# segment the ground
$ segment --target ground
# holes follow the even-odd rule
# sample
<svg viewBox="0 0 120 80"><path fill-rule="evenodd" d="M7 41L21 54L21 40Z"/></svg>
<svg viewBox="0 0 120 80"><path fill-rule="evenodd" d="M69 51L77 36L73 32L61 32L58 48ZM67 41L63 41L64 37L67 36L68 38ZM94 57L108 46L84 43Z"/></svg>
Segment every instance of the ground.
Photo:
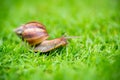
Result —
<svg viewBox="0 0 120 80"><path fill-rule="evenodd" d="M3 0L0 4L1 4L0 11L0 30L1 28L0 35L0 80L57 80L118 80L120 77L120 20L120 10L119 6L120 4L119 0L28 0L30 1L24 0ZM79 36L79 38L68 40L68 46L58 49L47 54L34 53L28 44L22 41L13 31L13 30L21 25L31 21L37 21L42 23L45 25L50 37L49 39L52 39L60 37L63 35L70 36Z"/></svg>

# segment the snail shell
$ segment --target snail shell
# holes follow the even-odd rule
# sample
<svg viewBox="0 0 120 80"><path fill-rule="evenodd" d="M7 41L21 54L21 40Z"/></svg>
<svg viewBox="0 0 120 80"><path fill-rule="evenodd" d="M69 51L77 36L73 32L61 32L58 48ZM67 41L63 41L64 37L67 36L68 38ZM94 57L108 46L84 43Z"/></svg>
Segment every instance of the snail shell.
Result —
<svg viewBox="0 0 120 80"><path fill-rule="evenodd" d="M34 49L35 52L39 52L37 51L44 52L48 52L54 49L58 48L62 46L65 46L67 43L67 41L65 37L60 37L62 38L58 38L51 40L46 40L42 42L40 43L42 44L37 45Z"/></svg>
<svg viewBox="0 0 120 80"><path fill-rule="evenodd" d="M46 30L46 29L43 24L36 22L30 22L28 23L23 25L15 30L16 34L20 37L31 45L35 45L40 43L48 38L49 36Z"/></svg>

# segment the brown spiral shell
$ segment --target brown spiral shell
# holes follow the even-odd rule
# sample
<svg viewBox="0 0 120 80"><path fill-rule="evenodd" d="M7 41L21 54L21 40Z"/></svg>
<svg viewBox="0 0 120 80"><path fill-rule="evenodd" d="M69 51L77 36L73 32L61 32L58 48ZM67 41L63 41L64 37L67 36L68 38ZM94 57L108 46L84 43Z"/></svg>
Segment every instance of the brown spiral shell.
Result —
<svg viewBox="0 0 120 80"><path fill-rule="evenodd" d="M40 43L48 38L49 36L46 30L46 29L43 24L36 22L30 22L28 23L23 25L15 30L16 34L20 36L20 37L31 45L35 45Z"/></svg>

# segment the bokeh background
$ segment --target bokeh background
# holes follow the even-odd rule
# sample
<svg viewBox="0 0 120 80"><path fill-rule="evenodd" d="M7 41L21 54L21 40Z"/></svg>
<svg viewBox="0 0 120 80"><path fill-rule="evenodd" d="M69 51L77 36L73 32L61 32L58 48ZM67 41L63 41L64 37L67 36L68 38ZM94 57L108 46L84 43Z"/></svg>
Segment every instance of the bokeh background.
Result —
<svg viewBox="0 0 120 80"><path fill-rule="evenodd" d="M45 79L52 80L52 79L59 80L114 80L118 80L120 77L120 21L120 0L2 0L0 3L0 59L0 80L47 80ZM28 44L22 42L15 34L13 30L21 25L31 21L37 21L43 23L46 27L51 39L55 38L60 37L64 34L68 36L80 36L80 38L70 40L68 45L62 49L58 49L53 52L49 55L44 54L42 55L36 54L30 49Z"/></svg>

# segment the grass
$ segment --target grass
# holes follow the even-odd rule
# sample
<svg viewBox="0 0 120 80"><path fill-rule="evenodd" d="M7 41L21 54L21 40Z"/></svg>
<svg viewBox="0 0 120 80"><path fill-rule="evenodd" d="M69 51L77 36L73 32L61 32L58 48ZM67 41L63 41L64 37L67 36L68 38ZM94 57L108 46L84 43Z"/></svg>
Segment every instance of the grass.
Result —
<svg viewBox="0 0 120 80"><path fill-rule="evenodd" d="M120 77L120 22L120 12L119 8L120 2L117 0L99 0L101 1L93 0L90 1L86 0L49 0L31 0L27 1L23 0L5 0L0 3L1 5L0 10L0 29L1 27L0 36L0 80L53 80L51 79L58 80L118 80ZM57 49L49 54L50 55L44 54L40 55L39 53L34 53L30 48L28 44L24 43L17 37L13 31L14 28L18 27L22 24L26 23L31 21L35 21L42 22L46 27L50 36L50 39L60 37L64 34L71 36L81 36L77 39L72 39L68 41L68 45L61 49Z"/></svg>

